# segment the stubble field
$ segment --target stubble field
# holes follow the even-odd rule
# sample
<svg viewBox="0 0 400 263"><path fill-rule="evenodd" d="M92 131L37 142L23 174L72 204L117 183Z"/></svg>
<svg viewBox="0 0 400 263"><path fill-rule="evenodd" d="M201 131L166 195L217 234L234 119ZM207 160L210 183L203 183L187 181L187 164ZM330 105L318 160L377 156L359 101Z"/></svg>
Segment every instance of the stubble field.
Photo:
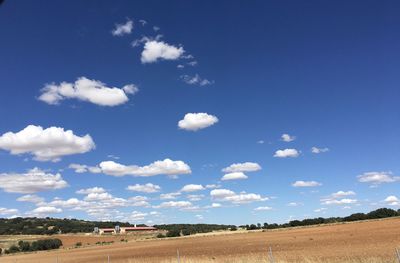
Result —
<svg viewBox="0 0 400 263"><path fill-rule="evenodd" d="M395 258L394 249L400 246L400 218L382 220L303 228L298 228L261 232L216 234L183 238L156 240L137 240L133 237L129 237L128 243L119 241L125 236L111 237L104 237L115 242L110 245L92 245L80 248L71 248L77 241L86 244L101 241L103 237L82 236L59 236L67 247L56 251L2 256L0 262L9 263L24 263L31 262L52 263L56 262L75 263L94 263L107 262L108 256L110 257L110 262L120 263L153 262L177 262L177 250L179 250L180 262L194 263L201 262L269 262L267 252L269 246L271 246L276 263L283 262L361 262L370 263L397 262Z"/></svg>

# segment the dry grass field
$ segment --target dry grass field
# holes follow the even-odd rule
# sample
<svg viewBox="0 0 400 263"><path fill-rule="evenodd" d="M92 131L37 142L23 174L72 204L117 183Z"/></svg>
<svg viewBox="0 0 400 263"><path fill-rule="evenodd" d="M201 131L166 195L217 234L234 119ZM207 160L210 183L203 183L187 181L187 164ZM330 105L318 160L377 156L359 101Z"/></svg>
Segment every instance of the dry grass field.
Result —
<svg viewBox="0 0 400 263"><path fill-rule="evenodd" d="M60 236L67 248L54 251L2 256L0 262L5 263L25 263L29 262L52 263L56 262L73 263L96 263L107 262L107 256L110 255L110 262L121 263L128 263L177 262L177 249L179 249L182 263L224 262L245 263L268 262L267 249L271 245L276 263L297 262L312 263L316 262L333 263L345 262L358 263L382 263L395 262L394 248L400 247L400 218L389 219L365 222L280 230L260 232L208 235L172 239L136 241L134 236L127 242L120 242L121 236L115 237L69 236ZM96 242L100 239L115 239L112 245L92 245L80 248L67 247L81 241L83 244Z"/></svg>

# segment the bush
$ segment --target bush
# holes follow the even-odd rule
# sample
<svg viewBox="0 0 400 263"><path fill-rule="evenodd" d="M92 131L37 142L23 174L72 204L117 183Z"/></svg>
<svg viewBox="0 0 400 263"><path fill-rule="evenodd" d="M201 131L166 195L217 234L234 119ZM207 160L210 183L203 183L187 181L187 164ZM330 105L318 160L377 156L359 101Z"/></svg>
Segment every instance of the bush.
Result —
<svg viewBox="0 0 400 263"><path fill-rule="evenodd" d="M2 253L2 248L0 248L0 257Z"/></svg>
<svg viewBox="0 0 400 263"><path fill-rule="evenodd" d="M187 236L191 234L190 230L186 229L183 229L182 231L182 235L185 236Z"/></svg>
<svg viewBox="0 0 400 263"><path fill-rule="evenodd" d="M81 247L82 245L82 243L80 242L78 242L74 245L77 247Z"/></svg>
<svg viewBox="0 0 400 263"><path fill-rule="evenodd" d="M25 251L30 251L31 249L30 243L25 241L19 241L18 245L20 250L20 251L27 252Z"/></svg>
<svg viewBox="0 0 400 263"><path fill-rule="evenodd" d="M9 253L15 253L20 252L20 250L16 245L12 245L8 250Z"/></svg>
<svg viewBox="0 0 400 263"><path fill-rule="evenodd" d="M230 228L230 231L237 231L237 227L235 226L234 226Z"/></svg>
<svg viewBox="0 0 400 263"><path fill-rule="evenodd" d="M166 235L168 237L179 237L180 235L180 231L176 229L175 229L168 231Z"/></svg>
<svg viewBox="0 0 400 263"><path fill-rule="evenodd" d="M164 234L160 233L155 237L160 238L165 238L166 236Z"/></svg>

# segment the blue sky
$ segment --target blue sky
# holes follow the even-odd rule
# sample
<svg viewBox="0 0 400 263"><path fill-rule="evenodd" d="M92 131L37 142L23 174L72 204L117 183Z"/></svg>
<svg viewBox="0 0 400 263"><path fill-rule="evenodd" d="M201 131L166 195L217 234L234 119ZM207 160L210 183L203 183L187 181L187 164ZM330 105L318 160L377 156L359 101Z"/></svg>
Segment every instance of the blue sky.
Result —
<svg viewBox="0 0 400 263"><path fill-rule="evenodd" d="M309 1L252 1L145 1L50 1L41 3L30 1L6 1L0 7L0 115L0 217L27 216L71 217L94 220L121 220L147 224L193 222L237 224L256 222L284 222L292 218L345 215L385 207L400 208L399 177L400 140L399 77L400 60L399 3L392 1Z"/></svg>

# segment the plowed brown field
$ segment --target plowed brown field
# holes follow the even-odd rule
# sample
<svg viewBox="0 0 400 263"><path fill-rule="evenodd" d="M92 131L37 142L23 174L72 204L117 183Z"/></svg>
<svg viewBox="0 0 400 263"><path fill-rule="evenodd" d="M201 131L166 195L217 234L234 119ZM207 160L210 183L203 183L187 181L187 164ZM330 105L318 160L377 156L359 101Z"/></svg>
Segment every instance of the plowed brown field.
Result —
<svg viewBox="0 0 400 263"><path fill-rule="evenodd" d="M52 263L94 263L107 262L107 257L110 256L110 262L120 263L137 262L177 262L177 248L183 262L269 262L267 258L267 248L271 246L276 262L395 262L394 249L400 246L400 218L373 221L303 228L298 228L273 231L244 233L222 234L211 236L196 236L185 238L155 240L120 242L104 246L93 246L70 249L61 249L56 251L4 256L0 258L0 263L22 263L29 262ZM68 244L80 241L85 244L85 240L78 236L59 236Z"/></svg>

